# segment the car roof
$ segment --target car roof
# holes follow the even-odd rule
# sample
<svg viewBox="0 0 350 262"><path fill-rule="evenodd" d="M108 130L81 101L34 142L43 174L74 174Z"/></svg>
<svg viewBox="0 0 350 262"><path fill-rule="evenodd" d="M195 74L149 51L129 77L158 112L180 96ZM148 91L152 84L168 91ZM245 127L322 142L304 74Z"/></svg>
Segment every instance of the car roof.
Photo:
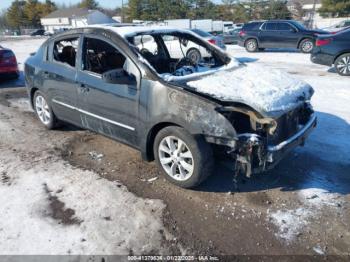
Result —
<svg viewBox="0 0 350 262"><path fill-rule="evenodd" d="M180 29L164 26L123 26L103 25L91 25L83 28L99 28L109 30L115 32L124 38L133 36L139 34L151 32L149 33L171 33L175 32L192 33L190 30Z"/></svg>

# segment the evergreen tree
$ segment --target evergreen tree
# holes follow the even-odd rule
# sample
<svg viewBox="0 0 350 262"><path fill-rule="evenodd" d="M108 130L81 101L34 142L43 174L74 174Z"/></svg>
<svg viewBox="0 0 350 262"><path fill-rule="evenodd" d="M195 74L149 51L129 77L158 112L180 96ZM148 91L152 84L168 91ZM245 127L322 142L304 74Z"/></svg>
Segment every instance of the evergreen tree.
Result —
<svg viewBox="0 0 350 262"><path fill-rule="evenodd" d="M43 17L51 13L56 10L57 10L57 7L55 3L49 0L46 0L41 6L41 13L42 17Z"/></svg>
<svg viewBox="0 0 350 262"><path fill-rule="evenodd" d="M26 3L25 1L21 0L14 0L11 5L8 9L6 16L9 26L16 29L20 29L21 26L24 26L28 24L28 20L24 10Z"/></svg>
<svg viewBox="0 0 350 262"><path fill-rule="evenodd" d="M40 25L40 19L42 16L42 4L36 0L27 0L26 5L25 3L24 8L23 10L27 20L28 25L32 26L33 27L39 27Z"/></svg>
<svg viewBox="0 0 350 262"><path fill-rule="evenodd" d="M98 3L94 0L82 0L82 1L79 5L79 7L83 8L92 9L98 9L99 7Z"/></svg>
<svg viewBox="0 0 350 262"><path fill-rule="evenodd" d="M270 0L270 2L268 6L262 10L261 15L261 19L267 19L265 20L272 19L290 19L292 18L292 14L291 13L287 7L286 2L283 2L279 0Z"/></svg>
<svg viewBox="0 0 350 262"><path fill-rule="evenodd" d="M326 17L330 16L335 17L346 17L350 16L350 1L348 0L322 0L322 6L319 10L321 16Z"/></svg>

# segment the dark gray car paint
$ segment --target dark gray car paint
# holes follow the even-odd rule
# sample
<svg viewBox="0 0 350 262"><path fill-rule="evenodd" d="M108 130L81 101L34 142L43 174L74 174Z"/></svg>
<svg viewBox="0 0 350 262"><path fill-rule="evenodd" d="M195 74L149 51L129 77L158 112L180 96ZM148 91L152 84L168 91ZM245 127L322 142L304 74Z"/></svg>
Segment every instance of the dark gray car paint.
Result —
<svg viewBox="0 0 350 262"><path fill-rule="evenodd" d="M221 106L217 101L209 99L202 95L193 93L179 86L169 84L161 79L138 59L137 53L132 50L126 40L110 30L98 28L86 28L84 29L77 29L61 33L45 42L36 54L28 59L25 64L26 84L32 102L34 91L38 89L44 93L58 118L78 126L98 132L127 144L140 150L144 159L151 160L153 157L151 152L153 135L159 128L168 125L180 125L193 135L204 135L210 137L218 137L233 141L236 137L236 132L230 122L221 114L217 112L216 108ZM124 52L125 56L135 63L139 69L141 75L137 76L138 86L112 86L102 82L97 78L82 72L80 60L81 52L77 53L76 68L71 68L67 65L52 61L51 49L53 41L74 35L84 35L92 35L103 38ZM134 130L123 128L86 114L80 111L87 111L91 113L123 124L134 128ZM70 105L69 107L52 102L57 101ZM205 43L214 53L219 51ZM45 52L49 53L48 61L44 60ZM223 59L227 59L226 55L218 53ZM88 87L89 91L82 91Z"/></svg>

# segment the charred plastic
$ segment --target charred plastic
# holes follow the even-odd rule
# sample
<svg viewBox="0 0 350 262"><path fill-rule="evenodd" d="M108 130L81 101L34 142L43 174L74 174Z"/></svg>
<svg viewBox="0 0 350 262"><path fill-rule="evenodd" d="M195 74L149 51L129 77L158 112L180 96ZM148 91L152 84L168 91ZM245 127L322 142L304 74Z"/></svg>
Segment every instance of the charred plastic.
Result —
<svg viewBox="0 0 350 262"><path fill-rule="evenodd" d="M273 155L269 153L268 147L279 145L297 133L301 128L307 124L314 112L309 102L304 102L303 104L283 114L277 118L264 117L260 114L250 108L242 106L229 106L223 107L217 110L221 113L228 119L235 129L237 133L237 137L233 139L214 139L212 138L210 142L226 147L228 153L235 161L236 172L244 173L248 178L253 173L258 173L271 168L277 164L280 159L274 159Z"/></svg>

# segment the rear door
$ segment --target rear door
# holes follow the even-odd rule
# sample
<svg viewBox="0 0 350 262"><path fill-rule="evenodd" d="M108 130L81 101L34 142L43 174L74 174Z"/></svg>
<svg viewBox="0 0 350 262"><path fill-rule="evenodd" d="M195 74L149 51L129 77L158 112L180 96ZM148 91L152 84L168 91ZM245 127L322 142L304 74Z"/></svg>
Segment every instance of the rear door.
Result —
<svg viewBox="0 0 350 262"><path fill-rule="evenodd" d="M46 51L46 56L40 78L43 82L40 86L44 89L44 93L48 96L49 101L50 101L54 111L58 118L73 123L79 123L80 121L79 113L75 109L77 105L77 85L76 81L77 73L76 59L81 36L78 34L67 36L61 38L55 39L50 43Z"/></svg>
<svg viewBox="0 0 350 262"><path fill-rule="evenodd" d="M277 24L277 28L278 34L277 40L281 43L281 47L293 48L297 47L298 42L299 38L299 32L297 28L286 22L281 22Z"/></svg>
<svg viewBox="0 0 350 262"><path fill-rule="evenodd" d="M259 47L268 48L273 48L280 47L279 39L279 35L277 29L277 23L273 22L267 22L262 25L261 30L259 36Z"/></svg>
<svg viewBox="0 0 350 262"><path fill-rule="evenodd" d="M79 85L78 90L78 105L81 116L82 124L84 127L117 139L129 145L136 146L137 130L139 114L139 97L141 74L137 66L125 54L116 44L101 36L91 35L86 35L83 39L79 61L80 61L77 81ZM126 83L112 83L104 79L106 72L110 72L121 77L124 73L134 78L134 80Z"/></svg>

